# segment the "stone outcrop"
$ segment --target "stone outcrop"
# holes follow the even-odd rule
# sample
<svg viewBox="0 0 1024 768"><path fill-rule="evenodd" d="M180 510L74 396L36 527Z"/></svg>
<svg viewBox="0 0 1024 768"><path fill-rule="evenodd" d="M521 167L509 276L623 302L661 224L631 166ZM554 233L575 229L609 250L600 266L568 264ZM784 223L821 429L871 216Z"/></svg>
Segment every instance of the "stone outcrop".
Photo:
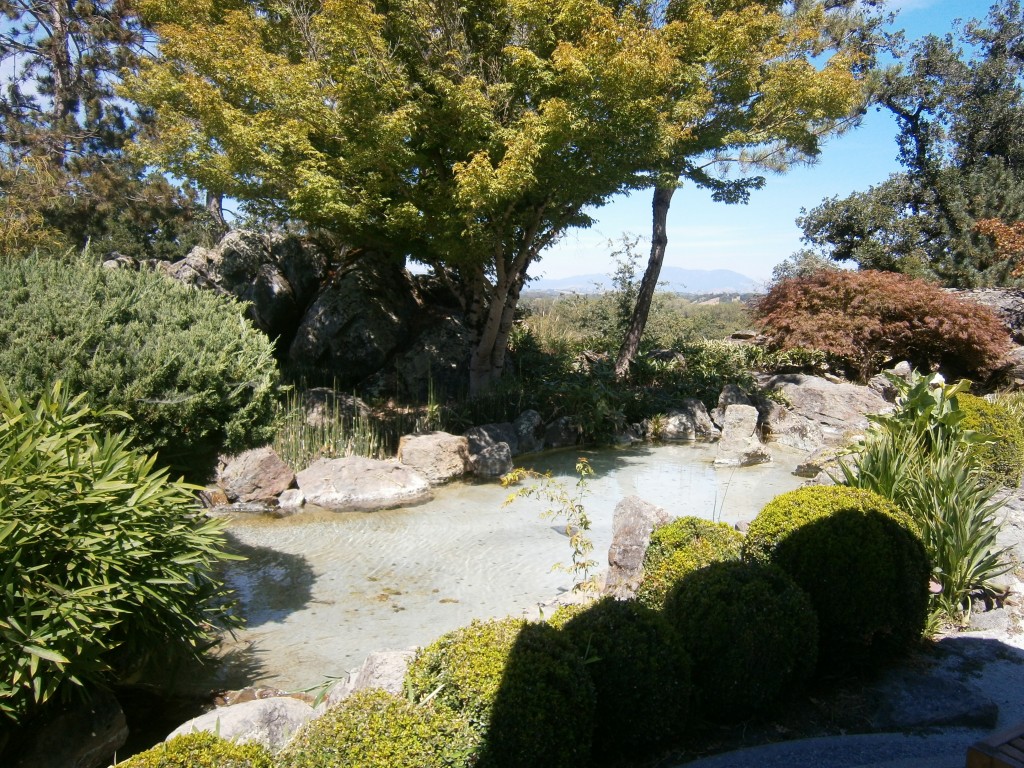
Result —
<svg viewBox="0 0 1024 768"><path fill-rule="evenodd" d="M398 462L423 476L432 484L442 484L465 474L469 466L469 444L467 438L453 435L443 432L428 433L403 436L400 440L398 451Z"/></svg>
<svg viewBox="0 0 1024 768"><path fill-rule="evenodd" d="M514 423L517 436L519 453L529 453L542 450L544 446L544 424L541 416L536 410L526 410L519 415Z"/></svg>
<svg viewBox="0 0 1024 768"><path fill-rule="evenodd" d="M486 449L504 442L508 447L512 456L519 454L519 440L517 428L514 424L507 422L503 423L493 423L472 427L465 432L465 436L468 441L469 451L472 456Z"/></svg>
<svg viewBox="0 0 1024 768"><path fill-rule="evenodd" d="M239 743L258 743L272 752L278 751L284 747L300 727L315 716L314 708L302 700L288 697L276 697L250 701L216 709L184 723L167 736L166 740L195 731L206 731L217 734L222 738Z"/></svg>
<svg viewBox="0 0 1024 768"><path fill-rule="evenodd" d="M619 599L629 599L634 597L643 573L642 564L654 528L669 521L670 517L666 511L635 496L629 496L620 501L614 509L612 541L608 554L609 569L605 582L604 593Z"/></svg>
<svg viewBox="0 0 1024 768"><path fill-rule="evenodd" d="M682 400L678 407L668 411L666 415L658 437L663 440L694 440L698 438L707 438L716 437L720 434L719 430L712 421L704 405L700 400L690 398Z"/></svg>
<svg viewBox="0 0 1024 768"><path fill-rule="evenodd" d="M772 458L770 451L760 440L758 424L758 410L752 405L733 404L725 407L722 428L722 434L717 446L717 453L713 464L721 466L749 466L770 462Z"/></svg>
<svg viewBox="0 0 1024 768"><path fill-rule="evenodd" d="M720 430L724 425L726 409L731 405L752 405L750 398L735 384L729 383L724 386L719 398L717 406L710 414L711 419Z"/></svg>
<svg viewBox="0 0 1024 768"><path fill-rule="evenodd" d="M544 432L543 444L545 449L554 449L572 447L582 442L582 429L576 416L563 416L548 424Z"/></svg>
<svg viewBox="0 0 1024 768"><path fill-rule="evenodd" d="M482 449L470 454L470 469L475 476L486 478L497 478L509 473L513 468L512 454L508 444L504 442L500 442Z"/></svg>
<svg viewBox="0 0 1024 768"><path fill-rule="evenodd" d="M270 502L292 486L295 480L295 472L276 453L271 447L265 446L223 459L217 473L217 484L224 492L230 502Z"/></svg>
<svg viewBox="0 0 1024 768"><path fill-rule="evenodd" d="M889 412L893 407L879 394L870 388L844 382L834 382L818 377L801 374L784 374L764 378L760 383L766 389L780 391L788 406L769 401L761 404L761 423L769 438L782 444L810 452L823 446L840 446L849 442L851 437L862 432L868 427L867 414Z"/></svg>
<svg viewBox="0 0 1024 768"><path fill-rule="evenodd" d="M303 492L307 503L337 511L372 511L422 503L432 498L428 481L418 473L397 463L358 457L337 459L319 459L296 476L299 489Z"/></svg>
<svg viewBox="0 0 1024 768"><path fill-rule="evenodd" d="M330 689L324 701L325 707L333 707L357 691L370 688L383 690L396 695L402 695L406 672L415 654L415 650L374 651L364 661L360 667Z"/></svg>

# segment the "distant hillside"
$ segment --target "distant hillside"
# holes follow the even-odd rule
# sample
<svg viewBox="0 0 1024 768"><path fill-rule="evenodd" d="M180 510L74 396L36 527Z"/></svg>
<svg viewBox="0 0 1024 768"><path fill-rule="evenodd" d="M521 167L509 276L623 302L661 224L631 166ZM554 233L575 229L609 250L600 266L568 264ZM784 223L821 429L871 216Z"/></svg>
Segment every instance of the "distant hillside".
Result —
<svg viewBox="0 0 1024 768"><path fill-rule="evenodd" d="M690 294L740 293L759 292L763 290L763 283L731 270L699 270L674 267L664 267L661 272L659 290ZM532 292L545 292L549 291L591 293L612 288L610 276L605 274L587 274L557 279L542 278L528 283L524 290Z"/></svg>

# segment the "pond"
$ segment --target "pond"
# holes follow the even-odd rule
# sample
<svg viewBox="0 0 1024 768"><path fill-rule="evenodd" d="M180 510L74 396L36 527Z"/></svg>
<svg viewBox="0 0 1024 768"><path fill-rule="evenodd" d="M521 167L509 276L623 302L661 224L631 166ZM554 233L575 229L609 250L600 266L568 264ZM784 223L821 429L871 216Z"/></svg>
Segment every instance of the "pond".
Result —
<svg viewBox="0 0 1024 768"><path fill-rule="evenodd" d="M524 498L502 506L510 492L496 484L455 483L436 490L434 501L415 507L371 513L337 513L312 508L285 519L236 517L228 529L233 549L249 559L231 565L227 579L237 592L247 627L226 644L221 663L190 684L228 689L261 684L291 690L319 685L327 676L343 676L373 651L426 644L444 632L480 619L527 613L573 586L571 576L551 568L572 558L564 525L541 517L548 504ZM715 444L692 443L547 454L524 460L523 465L553 474L572 487L577 456L586 456L596 472L588 482L584 505L592 521L593 557L604 572L614 507L625 496L636 495L677 515L695 515L732 524L752 517L771 497L799 486L802 480L790 473L804 454L773 444L774 464L743 468L714 468Z"/></svg>

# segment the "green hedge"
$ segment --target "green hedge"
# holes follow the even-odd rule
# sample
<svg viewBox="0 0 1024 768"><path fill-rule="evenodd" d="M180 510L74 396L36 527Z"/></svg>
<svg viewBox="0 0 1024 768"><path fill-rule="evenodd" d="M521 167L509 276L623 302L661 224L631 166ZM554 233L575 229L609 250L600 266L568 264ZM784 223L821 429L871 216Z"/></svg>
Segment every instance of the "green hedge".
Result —
<svg viewBox="0 0 1024 768"><path fill-rule="evenodd" d="M913 520L887 500L872 491L841 486L815 486L784 493L769 502L750 525L744 543L744 559L780 566L810 597L819 621L819 658L822 668L837 672L873 665L887 656L901 652L919 640L925 625L928 607L929 562Z"/></svg>
<svg viewBox="0 0 1024 768"><path fill-rule="evenodd" d="M128 415L107 414L103 424L114 431L126 430L146 453L157 451L161 461L199 481L211 472L219 451L237 451L270 441L278 379L270 341L244 318L241 304L210 293L183 286L156 272L105 269L82 257L58 260L33 256L20 260L0 258L0 377L13 389L38 396L56 378L62 378L71 391L84 392L95 407L111 407Z"/></svg>
<svg viewBox="0 0 1024 768"><path fill-rule="evenodd" d="M960 424L961 429L978 432L995 439L994 441L973 445L970 452L977 460L984 476L1003 485L1015 488L1019 486L1024 472L1024 429L1018 419L1007 409L1001 405L973 395L961 393L957 395L957 406L965 414Z"/></svg>
<svg viewBox="0 0 1024 768"><path fill-rule="evenodd" d="M151 661L167 666L178 652L196 656L216 639L217 628L237 624L227 612L227 596L212 570L222 556L222 524L200 515L191 487L169 481L166 469L155 471L153 460L127 447L124 435L105 435L80 397L69 401L58 385L36 401L14 398L0 385L0 590L0 719L24 720L49 699L77 688L106 684L137 671Z"/></svg>
<svg viewBox="0 0 1024 768"><path fill-rule="evenodd" d="M466 716L482 739L478 762L479 767L543 765L549 768L571 767L586 764L590 755L595 700L593 687L582 660L568 639L550 625L508 618L499 621L477 622L444 635L416 656L405 680L412 695L419 701L434 694L434 702Z"/></svg>
<svg viewBox="0 0 1024 768"><path fill-rule="evenodd" d="M664 611L669 621L679 632L693 660L693 682L698 691L699 712L715 720L736 720L764 710L778 700L798 689L814 673L817 656L817 619L808 597L791 579L778 569L753 563L736 561L712 564L685 577L668 597Z"/></svg>
<svg viewBox="0 0 1024 768"><path fill-rule="evenodd" d="M367 689L356 693L305 726L278 756L277 768L455 768L472 765L472 757L477 747L478 737L464 718L444 707L419 706L381 690Z"/></svg>
<svg viewBox="0 0 1024 768"><path fill-rule="evenodd" d="M238 744L220 738L209 732L198 732L178 736L117 764L118 768L275 768L274 762L265 749L257 744Z"/></svg>

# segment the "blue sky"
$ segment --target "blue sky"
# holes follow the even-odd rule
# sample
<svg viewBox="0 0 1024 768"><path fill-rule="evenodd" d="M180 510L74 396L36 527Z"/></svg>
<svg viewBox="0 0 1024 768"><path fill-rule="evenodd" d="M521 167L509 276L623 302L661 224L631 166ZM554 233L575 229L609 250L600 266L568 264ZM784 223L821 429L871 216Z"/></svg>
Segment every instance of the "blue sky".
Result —
<svg viewBox="0 0 1024 768"><path fill-rule="evenodd" d="M870 111L860 127L827 143L816 165L796 168L781 176L769 176L765 188L753 193L749 205L728 205L712 202L707 192L686 185L675 194L669 217L669 243L664 264L691 269L731 269L758 280L768 280L775 265L800 248L800 231L794 222L802 207L811 208L828 196L843 196L884 180L891 173L898 170L895 121L886 113ZM597 222L591 229L573 231L545 253L541 261L531 269L531 275L553 278L612 271L608 240L618 241L624 232L643 235L642 252L646 257L650 227L650 191L642 191L622 196L592 213ZM931 33L943 34L951 30L954 19L985 17L991 3L986 0L894 0L889 7L898 13L894 27L904 29L909 40Z"/></svg>

